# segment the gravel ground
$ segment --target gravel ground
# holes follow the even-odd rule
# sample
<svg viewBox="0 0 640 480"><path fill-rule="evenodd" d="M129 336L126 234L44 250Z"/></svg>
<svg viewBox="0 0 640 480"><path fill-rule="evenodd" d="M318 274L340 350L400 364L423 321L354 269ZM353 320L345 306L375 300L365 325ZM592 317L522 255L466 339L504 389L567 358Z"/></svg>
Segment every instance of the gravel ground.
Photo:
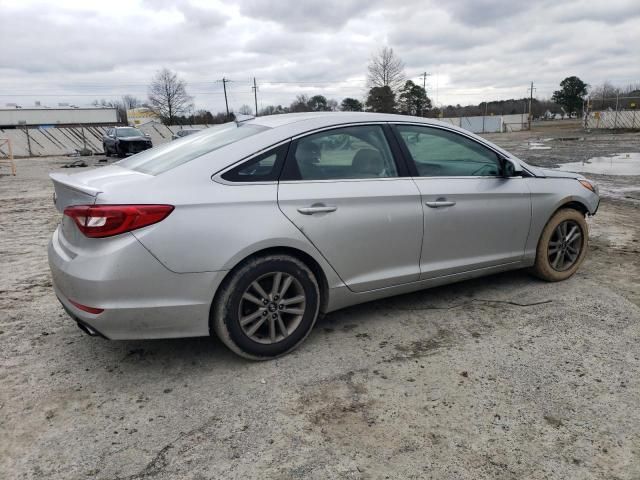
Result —
<svg viewBox="0 0 640 480"><path fill-rule="evenodd" d="M70 160L62 158L18 160L18 177L0 176L0 479L68 479L369 478L498 479L524 478L637 479L640 473L640 177L596 177L607 189L599 212L592 220L592 251L576 277L558 284L544 284L519 271L364 304L328 315L298 351L274 362L250 363L236 357L211 338L116 343L86 336L68 319L54 297L46 260L46 243L59 218L52 205L52 188L46 174ZM488 137L535 164L552 165L612 153L640 151L640 134L586 135L568 124L539 126L537 131ZM530 150L530 143L543 140L550 150Z"/></svg>

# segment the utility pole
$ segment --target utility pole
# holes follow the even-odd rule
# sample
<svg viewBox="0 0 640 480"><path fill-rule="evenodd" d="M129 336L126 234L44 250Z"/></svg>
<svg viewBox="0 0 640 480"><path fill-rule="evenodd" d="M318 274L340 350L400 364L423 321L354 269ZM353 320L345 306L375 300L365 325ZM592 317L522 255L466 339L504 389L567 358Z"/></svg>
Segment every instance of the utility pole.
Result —
<svg viewBox="0 0 640 480"><path fill-rule="evenodd" d="M225 100L226 112L227 121L230 117L229 112L228 102L226 88L226 84L229 80L224 77L223 78L222 80L223 86Z"/></svg>
<svg viewBox="0 0 640 480"><path fill-rule="evenodd" d="M534 87L534 83L532 80L530 90L529 108L528 125L528 129L531 130L532 116L532 104Z"/></svg>
<svg viewBox="0 0 640 480"><path fill-rule="evenodd" d="M425 72L421 75L423 78L423 88L425 91L426 93L426 77L432 75L429 73Z"/></svg>
<svg viewBox="0 0 640 480"><path fill-rule="evenodd" d="M426 72L425 71L422 75L423 79L423 89L425 92L425 97L426 95L426 77L432 75ZM425 107L423 107L422 112L422 116L425 116Z"/></svg>
<svg viewBox="0 0 640 480"><path fill-rule="evenodd" d="M256 80L254 76L253 78L253 86L252 88L254 93L255 109L255 116L258 117L258 113L257 94L257 89Z"/></svg>

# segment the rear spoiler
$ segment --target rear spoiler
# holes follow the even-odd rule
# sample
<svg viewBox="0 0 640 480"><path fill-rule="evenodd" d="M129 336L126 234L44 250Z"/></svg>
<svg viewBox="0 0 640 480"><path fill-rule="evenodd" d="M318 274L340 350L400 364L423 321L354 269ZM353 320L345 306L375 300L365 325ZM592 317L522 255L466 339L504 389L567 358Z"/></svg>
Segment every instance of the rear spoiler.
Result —
<svg viewBox="0 0 640 480"><path fill-rule="evenodd" d="M57 184L62 185L70 189L95 197L103 191L101 190L79 182L74 180L69 174L57 173L50 173L49 175L55 185Z"/></svg>

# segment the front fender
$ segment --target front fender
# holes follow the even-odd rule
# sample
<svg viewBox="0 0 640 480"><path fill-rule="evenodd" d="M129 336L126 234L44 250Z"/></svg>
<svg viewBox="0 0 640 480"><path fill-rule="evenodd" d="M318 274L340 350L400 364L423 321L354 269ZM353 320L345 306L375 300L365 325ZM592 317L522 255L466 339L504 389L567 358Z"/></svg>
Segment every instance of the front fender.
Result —
<svg viewBox="0 0 640 480"><path fill-rule="evenodd" d="M532 177L527 179L531 193L532 207L532 214L531 231L525 249L525 259L531 260L535 258L537 244L543 229L555 212L566 205L577 204L583 206L585 211L592 215L596 213L599 203L599 196L582 186L576 179L563 177L544 178Z"/></svg>

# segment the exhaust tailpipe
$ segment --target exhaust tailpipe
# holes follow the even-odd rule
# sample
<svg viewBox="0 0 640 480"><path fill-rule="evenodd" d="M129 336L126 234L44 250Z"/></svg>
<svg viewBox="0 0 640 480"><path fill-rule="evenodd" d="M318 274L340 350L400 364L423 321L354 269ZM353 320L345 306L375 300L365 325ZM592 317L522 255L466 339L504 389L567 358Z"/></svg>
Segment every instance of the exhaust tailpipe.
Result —
<svg viewBox="0 0 640 480"><path fill-rule="evenodd" d="M77 322L78 327L83 331L90 336L101 336L98 332L88 325L80 322Z"/></svg>

